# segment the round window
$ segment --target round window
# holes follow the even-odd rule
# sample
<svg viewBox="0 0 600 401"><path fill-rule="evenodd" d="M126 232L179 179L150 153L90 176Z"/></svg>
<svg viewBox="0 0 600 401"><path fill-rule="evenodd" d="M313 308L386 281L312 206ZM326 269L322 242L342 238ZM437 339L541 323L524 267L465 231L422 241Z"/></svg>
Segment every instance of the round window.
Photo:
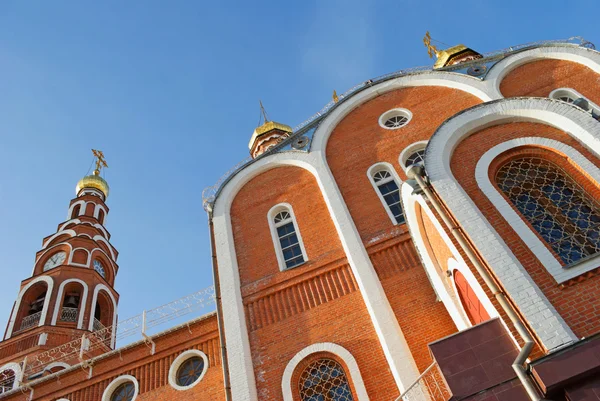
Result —
<svg viewBox="0 0 600 401"><path fill-rule="evenodd" d="M405 126L412 118L412 114L408 109L396 108L388 111L382 114L379 119L379 125L384 128L391 130L400 128Z"/></svg>
<svg viewBox="0 0 600 401"><path fill-rule="evenodd" d="M133 401L135 394L135 388L134 384L130 381L126 381L117 387L112 394L109 401Z"/></svg>
<svg viewBox="0 0 600 401"><path fill-rule="evenodd" d="M189 389L198 384L202 379L208 368L208 358L202 351L196 350L188 350L179 355L173 362L169 370L168 380L170 385L177 390L181 391Z"/></svg>
<svg viewBox="0 0 600 401"><path fill-rule="evenodd" d="M94 260L93 263L94 270L97 272L104 278L106 277L105 274L105 270L102 264L99 260Z"/></svg>

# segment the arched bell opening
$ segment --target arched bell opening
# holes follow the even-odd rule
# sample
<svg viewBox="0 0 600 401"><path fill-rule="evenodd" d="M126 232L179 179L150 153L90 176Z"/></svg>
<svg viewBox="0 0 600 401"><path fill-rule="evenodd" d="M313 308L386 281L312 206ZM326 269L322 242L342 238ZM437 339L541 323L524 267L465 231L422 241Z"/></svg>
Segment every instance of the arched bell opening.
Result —
<svg viewBox="0 0 600 401"><path fill-rule="evenodd" d="M106 346L111 346L112 335L113 331L112 324L113 326L113 319L115 311L112 299L108 293L104 290L100 290L97 295L97 299L93 311L93 319L92 330L98 339L104 342Z"/></svg>
<svg viewBox="0 0 600 401"><path fill-rule="evenodd" d="M10 391L15 388L16 380L16 374L14 370L10 369L6 369L0 372L0 395Z"/></svg>
<svg viewBox="0 0 600 401"><path fill-rule="evenodd" d="M29 288L22 297L17 315L14 332L18 332L38 326L42 317L47 295L49 298L47 282L38 282Z"/></svg>
<svg viewBox="0 0 600 401"><path fill-rule="evenodd" d="M83 299L84 289L82 284L77 282L69 282L64 288L61 303L61 308L58 321L60 325L76 326L80 316L81 310L81 306Z"/></svg>

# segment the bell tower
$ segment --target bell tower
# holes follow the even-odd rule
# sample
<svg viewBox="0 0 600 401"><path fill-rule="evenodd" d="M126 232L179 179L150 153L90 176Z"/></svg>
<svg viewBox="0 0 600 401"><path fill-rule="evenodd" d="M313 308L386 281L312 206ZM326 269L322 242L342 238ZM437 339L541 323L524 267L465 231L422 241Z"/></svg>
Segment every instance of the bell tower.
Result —
<svg viewBox="0 0 600 401"><path fill-rule="evenodd" d="M36 254L32 275L22 282L5 331L4 341L0 342L0 366L8 362L20 362L26 357L82 337L84 333L101 331L106 336L105 351L115 346L114 332L110 329L104 330L116 323L119 294L113 288L118 269L117 260L119 252L110 244L110 235L105 226L109 210L105 202L109 194L109 185L101 175L102 169L108 167L102 151L93 150L96 165L93 174L83 177L76 185L76 197L70 201L66 220L58 225L56 232L42 240L42 247Z"/></svg>

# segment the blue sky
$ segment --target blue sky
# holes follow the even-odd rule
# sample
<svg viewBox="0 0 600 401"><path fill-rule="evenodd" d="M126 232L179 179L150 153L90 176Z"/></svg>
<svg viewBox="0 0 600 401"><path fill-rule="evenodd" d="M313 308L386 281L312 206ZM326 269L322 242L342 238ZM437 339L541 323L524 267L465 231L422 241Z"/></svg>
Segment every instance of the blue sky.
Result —
<svg viewBox="0 0 600 401"><path fill-rule="evenodd" d="M120 254L116 287L121 295L119 314L123 319L211 285L212 279L206 216L201 205L201 191L248 154L247 142L259 119L258 99L262 99L271 119L294 126L311 116L330 100L334 88L339 93L368 78L408 67L431 64L421 40L427 29L435 39L453 45L461 42L483 53L535 40L567 38L578 34L600 45L594 1L579 0L575 6L563 1L427 1L304 1L300 2L112 1L4 1L0 2L0 272L0 326L6 323L21 281L29 276L43 237L55 232L57 224L63 221L77 181L89 170L92 148L103 149L109 164L106 177L111 187L107 227Z"/></svg>

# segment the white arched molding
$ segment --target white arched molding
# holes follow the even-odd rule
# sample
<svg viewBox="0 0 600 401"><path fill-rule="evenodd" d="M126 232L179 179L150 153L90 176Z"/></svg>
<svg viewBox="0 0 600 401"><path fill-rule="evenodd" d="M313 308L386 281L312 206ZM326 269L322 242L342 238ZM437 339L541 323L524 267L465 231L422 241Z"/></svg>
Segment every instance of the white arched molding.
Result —
<svg viewBox="0 0 600 401"><path fill-rule="evenodd" d="M27 284L19 293L13 309L13 311L6 334L6 338L10 338L13 332L16 321L17 316L21 305L22 298L25 294L31 287L37 283L41 282L45 282L47 286L47 289L43 307L38 326L41 326L45 324L47 314L49 309L50 299L52 297L53 285L54 284L53 279L49 276L43 275L37 277Z"/></svg>
<svg viewBox="0 0 600 401"><path fill-rule="evenodd" d="M101 204L95 204L95 207L93 217L97 219L99 218L99 212L101 209L104 213L104 219L105 221L108 214L108 213L105 207Z"/></svg>
<svg viewBox="0 0 600 401"><path fill-rule="evenodd" d="M14 382L12 386L11 390L17 389L20 385L23 380L23 372L19 363L13 362L9 362L0 367L0 373L4 372L6 370L10 370L14 372Z"/></svg>
<svg viewBox="0 0 600 401"><path fill-rule="evenodd" d="M81 224L81 220L76 218L74 218L64 222L59 228L58 231L61 231L65 229L65 227L69 225L70 224Z"/></svg>
<svg viewBox="0 0 600 401"><path fill-rule="evenodd" d="M356 393L358 401L370 401L357 363L350 352L341 346L333 343L316 343L305 348L296 354L288 363L284 371L282 379L283 401L294 401L293 388L298 388L292 384L292 378L294 371L299 363L308 356L317 353L323 352L333 354L340 358L344 363L348 370L347 374Z"/></svg>
<svg viewBox="0 0 600 401"><path fill-rule="evenodd" d="M488 93L495 99L499 99L503 97L500 90L501 83L505 76L513 70L522 65L535 61L546 59L558 59L578 63L583 65L600 74L600 53L580 46L566 45L562 46L552 46L538 47L533 49L515 53L506 57L494 65L489 71L484 80L488 83Z"/></svg>
<svg viewBox="0 0 600 401"><path fill-rule="evenodd" d="M91 254L90 251L85 248L79 247L81 248L78 248L72 249L69 255L67 263L70 265L82 267L89 267L90 263L90 258ZM79 251L77 250L82 250L86 252L87 256L87 260L85 264L76 263L72 261L75 251Z"/></svg>
<svg viewBox="0 0 600 401"><path fill-rule="evenodd" d="M58 291L51 323L51 325L56 325L58 318L59 313L62 309L62 300L63 296L64 288L66 284L74 282L81 284L83 288L83 293L81 297L80 302L78 313L79 314L78 319L77 328L82 330L83 326L83 321L86 309L86 304L88 293L88 285L83 281L79 279L74 278L66 280L60 284Z"/></svg>
<svg viewBox="0 0 600 401"><path fill-rule="evenodd" d="M171 386L175 389L179 391L184 391L192 388L201 382L209 367L209 360L206 354L199 350L194 349L185 351L178 356L172 363L169 369L168 376L168 381ZM199 357L203 359L204 366L203 370L198 378L191 384L187 386L181 386L177 384L177 373L181 365L185 362L192 357Z"/></svg>
<svg viewBox="0 0 600 401"><path fill-rule="evenodd" d="M547 349L550 350L577 339L575 335L550 303L506 244L485 218L452 174L450 163L453 152L460 142L471 134L484 128L509 122L523 121L532 122L553 126L567 133L576 139L598 156L600 149L600 124L587 113L576 107L561 101L543 98L514 98L500 100L473 107L446 121L436 132L430 140L426 151L427 163L426 169L431 183L441 199L454 216L473 243L487 264L494 272L504 288Z"/></svg>
<svg viewBox="0 0 600 401"><path fill-rule="evenodd" d="M559 284L593 269L597 268L600 261L600 253L568 268L563 267L545 244L525 222L489 179L489 167L493 160L502 153L511 149L523 146L535 146L553 150L559 154L563 154L579 167L580 171L585 171L596 183L600 183L600 170L579 152L566 144L551 139L536 137L526 137L512 140L496 145L485 153L477 163L476 172L477 184L484 193L528 247L536 256Z"/></svg>
<svg viewBox="0 0 600 401"><path fill-rule="evenodd" d="M422 212L426 213L454 257L462 261L462 257L449 238L431 211L429 207L421 195L413 194L413 187L404 182L401 189L402 199L405 210L406 223L420 258L430 282L438 298L444 305L454 323L459 330L463 330L470 327L470 323L465 314L460 310L460 302L455 293L451 292L445 282L445 277L439 271L426 245L424 235L421 231L419 220L420 216L417 213L417 204L421 207Z"/></svg>
<svg viewBox="0 0 600 401"><path fill-rule="evenodd" d="M139 393L139 384L137 380L134 376L130 375L121 375L110 382L106 389L104 391L102 396L101 401L110 401L113 392L121 385L129 381L133 383L134 387L134 394L131 401L135 401Z"/></svg>
<svg viewBox="0 0 600 401"><path fill-rule="evenodd" d="M308 261L308 256L302 239L301 232L292 207L289 203L281 203L272 207L269 211L267 215L268 222L279 266L280 271L296 268L297 267ZM277 230L276 224L274 221L275 216L282 211L286 211L290 213L291 218L302 254L304 262L289 268L286 265Z"/></svg>
<svg viewBox="0 0 600 401"><path fill-rule="evenodd" d="M49 371L53 369L53 368L60 367L64 369L67 369L71 367L72 366L64 362L52 362L44 367L44 371Z"/></svg>
<svg viewBox="0 0 600 401"><path fill-rule="evenodd" d="M94 290L91 306L89 314L90 317L88 327L88 331L93 331L94 315L95 309L97 302L99 292L103 291L107 293L112 301L113 305L113 314L111 334L111 347L114 348L116 339L116 333L117 311L117 302L114 296L110 290L106 285L102 284L97 284Z"/></svg>
<svg viewBox="0 0 600 401"><path fill-rule="evenodd" d="M402 184L402 181L398 175L396 170L390 163L384 162L378 162L371 166L367 171L367 176L373 187L382 205L388 216L394 225L404 224L404 221L397 222L396 219L381 192L377 183L374 178L374 174L381 171L386 171L390 173L393 181L395 181L399 191Z"/></svg>
<svg viewBox="0 0 600 401"><path fill-rule="evenodd" d="M405 164L408 158L414 153L420 150L424 151L427 145L428 141L424 140L422 141L414 142L403 149L399 156L398 161L401 168L406 172L408 168Z"/></svg>
<svg viewBox="0 0 600 401"><path fill-rule="evenodd" d="M356 280L388 364L398 387L402 391L417 379L419 372L404 336L355 225L349 213L333 177L320 152L303 153L297 152L275 153L261 158L232 177L223 187L213 206L213 221L218 270L221 292L234 295L221 299L231 375L232 397L237 400L258 400L244 308L242 301L239 273L230 215L230 208L236 194L249 180L270 169L283 166L294 166L302 168L312 173L318 184Z"/></svg>
<svg viewBox="0 0 600 401"><path fill-rule="evenodd" d="M93 240L98 242L99 241L105 243L110 252L111 258L112 261L116 261L116 257L113 249L109 242L103 237L99 235L95 235L93 238Z"/></svg>
<svg viewBox="0 0 600 401"><path fill-rule="evenodd" d="M45 259L45 255L48 254L52 254L54 249L58 247L65 246L69 248L68 255L68 260L70 260L73 251L72 246L71 244L67 242L63 242L52 246L43 251L40 255L36 257L36 260L33 266L32 272L32 276L36 274L36 269L40 260ZM42 271L43 273L43 266L41 266Z"/></svg>
<svg viewBox="0 0 600 401"><path fill-rule="evenodd" d="M563 88L558 88L550 92L548 96L549 98L557 100L561 100L561 97L568 97L572 101L568 103L571 103L580 98L584 99L588 102L588 106L597 114L600 114L600 107L595 103L591 101L591 100L572 88L562 87Z"/></svg>
<svg viewBox="0 0 600 401"><path fill-rule="evenodd" d="M79 200L72 204L69 208L68 213L67 220L83 215L85 212L85 208L86 202L82 200ZM80 205L80 208L78 216L73 217L72 215L73 209L78 205Z"/></svg>
<svg viewBox="0 0 600 401"><path fill-rule="evenodd" d="M90 256L90 258L88 267L93 268L94 253L98 251L104 255L108 261L112 271L112 281L110 282L114 282L114 278L116 277L117 270L115 264L115 263L107 253L101 248L95 248L90 251L91 258Z"/></svg>
<svg viewBox="0 0 600 401"><path fill-rule="evenodd" d="M94 227L96 228L104 234L104 237L108 239L109 237L107 230L105 229L103 225L98 223L94 223L93 226ZM106 220L106 213L105 215L105 222Z"/></svg>
<svg viewBox="0 0 600 401"><path fill-rule="evenodd" d="M67 234L71 237L73 237L77 235L75 231L71 229L69 229L65 230L59 231L46 240L43 245L42 249L44 249L58 236Z"/></svg>

